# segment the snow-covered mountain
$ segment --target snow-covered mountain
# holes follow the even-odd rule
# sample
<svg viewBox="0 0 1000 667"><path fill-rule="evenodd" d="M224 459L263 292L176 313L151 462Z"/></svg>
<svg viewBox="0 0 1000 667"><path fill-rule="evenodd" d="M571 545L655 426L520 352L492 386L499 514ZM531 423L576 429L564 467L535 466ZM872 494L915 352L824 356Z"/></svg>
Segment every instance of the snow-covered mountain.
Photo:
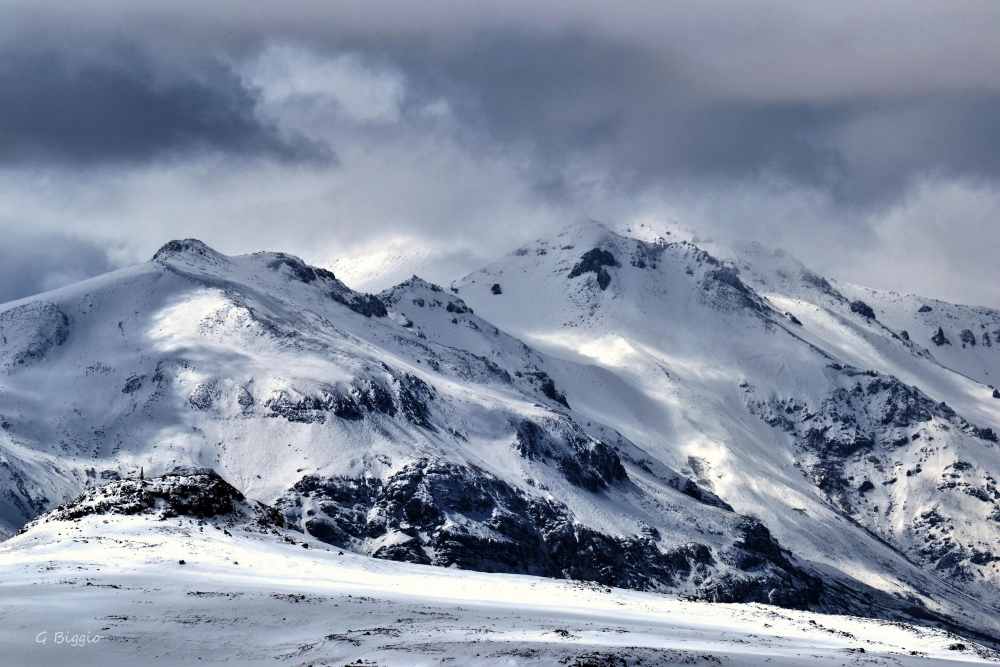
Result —
<svg viewBox="0 0 1000 667"><path fill-rule="evenodd" d="M211 470L253 500L278 509L287 528L324 543L378 558L484 571L586 580L623 588L678 592L720 602L760 602L939 624L988 637L1000 629L1000 462L996 445L1000 406L987 382L1000 371L1000 313L869 291L819 277L787 256L753 245L706 251L692 242L635 238L585 224L531 244L444 289L414 277L376 296L353 292L331 273L277 252L228 258L193 240L168 243L150 262L0 308L0 523L7 534L91 487L194 469Z"/></svg>

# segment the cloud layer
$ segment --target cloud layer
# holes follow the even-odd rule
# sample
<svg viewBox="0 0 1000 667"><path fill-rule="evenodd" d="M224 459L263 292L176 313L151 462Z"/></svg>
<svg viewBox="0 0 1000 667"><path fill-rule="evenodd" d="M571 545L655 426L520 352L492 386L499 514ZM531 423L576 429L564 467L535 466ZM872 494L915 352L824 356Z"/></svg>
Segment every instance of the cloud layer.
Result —
<svg viewBox="0 0 1000 667"><path fill-rule="evenodd" d="M1000 199L1000 47L1000 6L987 2L885 4L879 3L635 3L611 16L603 3L324 3L124 3L105 0L93 3L11 3L0 36L0 231L26 228L116 249L115 262L141 260L174 236L197 236L227 252L282 248L317 263L413 238L448 255L484 261L550 229L587 217L618 223L650 216L668 217L720 237L748 238L783 247L832 277L955 300L1000 306L997 221ZM3 240L0 252L26 252L20 242Z"/></svg>

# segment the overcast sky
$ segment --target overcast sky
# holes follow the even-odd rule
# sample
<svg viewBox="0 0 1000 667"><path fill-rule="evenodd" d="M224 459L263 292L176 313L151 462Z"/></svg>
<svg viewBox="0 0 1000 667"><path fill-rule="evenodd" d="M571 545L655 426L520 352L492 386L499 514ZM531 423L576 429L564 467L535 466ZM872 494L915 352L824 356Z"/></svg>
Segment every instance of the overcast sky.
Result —
<svg viewBox="0 0 1000 667"><path fill-rule="evenodd" d="M292 252L317 265L366 249L413 244L481 262L573 221L674 220L720 239L751 239L786 249L817 271L841 280L1000 308L1000 2L851 2L554 2L220 2L171 0L60 2L6 0L0 25L0 302L41 291L146 258L171 238L194 236L229 254L267 249Z"/></svg>

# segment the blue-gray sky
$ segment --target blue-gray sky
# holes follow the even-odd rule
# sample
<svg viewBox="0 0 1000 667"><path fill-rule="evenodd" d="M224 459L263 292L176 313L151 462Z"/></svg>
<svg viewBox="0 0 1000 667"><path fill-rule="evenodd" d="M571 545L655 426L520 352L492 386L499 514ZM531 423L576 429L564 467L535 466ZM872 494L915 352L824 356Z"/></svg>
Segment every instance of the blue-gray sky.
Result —
<svg viewBox="0 0 1000 667"><path fill-rule="evenodd" d="M7 2L0 40L0 299L17 297L146 257L170 237L197 236L224 252L288 250L316 263L401 237L482 259L575 220L673 219L721 238L747 238L782 247L828 276L1000 308L1000 39L1000 4L993 2L633 2L622 7L596 2L181 2Z"/></svg>

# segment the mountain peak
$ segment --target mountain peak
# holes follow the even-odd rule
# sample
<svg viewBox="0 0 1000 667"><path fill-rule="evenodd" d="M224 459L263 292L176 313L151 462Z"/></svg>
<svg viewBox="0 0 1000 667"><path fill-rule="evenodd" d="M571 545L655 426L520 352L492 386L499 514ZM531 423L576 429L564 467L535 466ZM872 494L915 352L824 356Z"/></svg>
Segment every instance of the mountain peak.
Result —
<svg viewBox="0 0 1000 667"><path fill-rule="evenodd" d="M181 256L219 257L222 255L198 239L189 238L187 239L170 241L162 246L152 257L152 261L161 261Z"/></svg>

